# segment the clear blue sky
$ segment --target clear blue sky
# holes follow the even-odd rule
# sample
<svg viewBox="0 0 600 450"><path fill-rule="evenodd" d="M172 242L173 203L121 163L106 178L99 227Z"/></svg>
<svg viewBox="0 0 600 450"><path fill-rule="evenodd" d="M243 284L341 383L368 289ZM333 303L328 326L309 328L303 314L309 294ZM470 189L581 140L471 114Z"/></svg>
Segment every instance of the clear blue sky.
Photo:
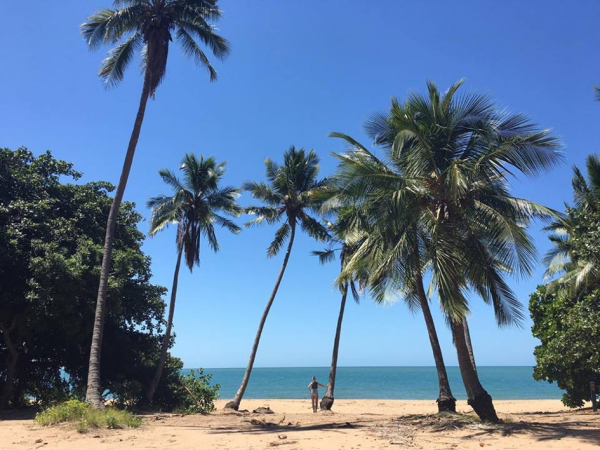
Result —
<svg viewBox="0 0 600 450"><path fill-rule="evenodd" d="M586 154L600 150L600 104L593 101L592 85L600 83L600 3L593 1L463 1L459 2L326 0L221 0L224 17L218 28L232 42L232 57L217 66L220 81L210 84L206 73L182 56L176 45L171 46L166 80L150 103L125 198L136 202L141 213L148 218L145 202L150 196L169 192L156 173L163 167L176 169L184 152L199 152L228 162L227 182L234 185L264 178L264 157L278 159L291 144L315 149L322 159L322 175L332 174L336 165L329 153L343 150L341 142L327 138L329 131L343 131L366 142L361 125L370 113L387 108L391 96L405 97L410 91L424 91L426 78L434 80L443 88L465 76L467 90L488 92L502 108L526 114L542 126L552 128L565 145L566 165L539 178L514 182L514 193L558 209L571 198L571 164L582 164ZM0 3L0 147L26 146L36 153L50 149L57 157L73 162L85 175L82 181L105 180L117 182L143 82L136 62L117 89L105 90L95 74L107 48L90 54L78 31L87 14L112 3L107 0L26 1ZM281 263L281 256L268 260L265 251L275 229L245 229L241 235L218 234L222 250L216 255L203 248L202 265L191 274L182 272L175 321L177 340L173 351L189 367L245 367L256 328ZM340 298L331 285L338 265L323 267L308 253L320 246L303 236L298 239L285 277L267 322L256 362L257 366L328 366ZM339 365L433 365L433 360L421 314L413 316L402 302L390 307L377 307L367 298L359 305L347 305ZM532 365L535 342L528 321L523 329L496 329L492 309L473 297L472 336L479 365ZM143 249L151 256L155 283L170 287L175 258L173 229L146 241ZM450 337L434 299L435 317L447 364L457 364ZM511 283L524 305L543 275L541 266L532 279ZM532 231L541 254L548 248L547 238L536 229ZM240 200L248 205L248 194Z"/></svg>

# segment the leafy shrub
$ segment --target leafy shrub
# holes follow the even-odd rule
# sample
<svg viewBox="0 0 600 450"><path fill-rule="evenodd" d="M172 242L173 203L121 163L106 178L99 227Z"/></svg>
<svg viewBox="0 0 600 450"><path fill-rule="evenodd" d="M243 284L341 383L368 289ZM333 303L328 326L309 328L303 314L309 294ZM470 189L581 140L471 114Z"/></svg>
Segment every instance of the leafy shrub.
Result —
<svg viewBox="0 0 600 450"><path fill-rule="evenodd" d="M210 382L212 375L203 373L203 369L191 370L187 376L181 376L179 388L176 394L179 400L176 409L181 412L193 414L194 413L200 413L204 414L209 413L215 410L214 402L219 396L218 392L221 386L217 384L211 386Z"/></svg>
<svg viewBox="0 0 600 450"><path fill-rule="evenodd" d="M530 297L530 310L533 321L532 334L541 341L534 351L536 362L533 375L536 380L544 380L557 383L559 388L566 391L562 398L563 403L569 407L582 407L585 401L590 401L590 381L600 385L600 317L600 290L593 290L578 296L571 296L564 292L556 294L546 295L545 287L539 287Z"/></svg>
<svg viewBox="0 0 600 450"><path fill-rule="evenodd" d="M104 428L115 429L128 427L135 428L141 426L141 419L130 412L112 408L108 408L104 410L95 409L86 403L76 400L70 400L65 402L51 407L37 414L35 418L35 422L43 426L50 426L66 422L76 423L76 428L78 432L82 433L91 429Z"/></svg>

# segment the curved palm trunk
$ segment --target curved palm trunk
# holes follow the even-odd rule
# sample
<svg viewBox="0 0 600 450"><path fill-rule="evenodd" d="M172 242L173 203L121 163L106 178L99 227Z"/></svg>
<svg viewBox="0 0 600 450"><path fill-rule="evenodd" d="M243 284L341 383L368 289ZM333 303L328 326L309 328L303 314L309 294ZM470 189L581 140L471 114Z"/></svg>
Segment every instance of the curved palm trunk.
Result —
<svg viewBox="0 0 600 450"><path fill-rule="evenodd" d="M416 288L420 306L424 317L433 354L437 372L439 387L439 396L437 400L438 408L438 412L456 412L456 400L453 396L451 390L444 361L435 326L427 297L424 290L422 277L418 273L417 278Z"/></svg>
<svg viewBox="0 0 600 450"><path fill-rule="evenodd" d="M339 346L342 325L348 290L348 285L346 284L343 289L339 314L334 342L328 386L325 394L320 403L320 408L323 410L331 410L334 402L334 393L337 365Z"/></svg>
<svg viewBox="0 0 600 450"><path fill-rule="evenodd" d="M101 383L100 374L101 352L104 322L106 310L106 301L116 222L131 168L143 121L147 102L150 93L149 78L149 72L146 70L139 107L129 143L119 182L110 210L107 223L98 293L93 329L89 363L86 399L94 408L105 408L101 395Z"/></svg>
<svg viewBox="0 0 600 450"><path fill-rule="evenodd" d="M150 385L146 394L146 401L151 404L160 380L165 363L170 341L172 327L174 314L180 267L183 250L183 246L181 244L179 247L176 265L174 274L169 307L169 311L165 334L163 338L159 360L154 377Z"/></svg>
<svg viewBox="0 0 600 450"><path fill-rule="evenodd" d="M229 402L225 405L225 409L231 409L238 410L249 381L260 340L264 325L269 312L275 298L286 268L291 252L295 236L295 229L296 225L295 222L290 224L291 226L291 232L290 239L280 272L277 279L266 307L260 321L251 352L250 358L240 386L233 400Z"/></svg>
<svg viewBox="0 0 600 450"><path fill-rule="evenodd" d="M465 337L465 330L462 319L452 322L452 328L458 359L460 370L468 397L468 403L473 409L482 421L495 422L499 421L491 397L481 384L476 371L471 361Z"/></svg>
<svg viewBox="0 0 600 450"><path fill-rule="evenodd" d="M16 346L9 335L16 328L16 316L12 321L9 327L0 326L0 331L2 331L4 341L8 351L6 359L7 371L5 381L0 399L0 411L7 407L13 392L17 361L19 356Z"/></svg>
<svg viewBox="0 0 600 450"><path fill-rule="evenodd" d="M466 345L468 350L471 363L475 371L477 371L471 340L469 328L467 319L463 317L463 325Z"/></svg>

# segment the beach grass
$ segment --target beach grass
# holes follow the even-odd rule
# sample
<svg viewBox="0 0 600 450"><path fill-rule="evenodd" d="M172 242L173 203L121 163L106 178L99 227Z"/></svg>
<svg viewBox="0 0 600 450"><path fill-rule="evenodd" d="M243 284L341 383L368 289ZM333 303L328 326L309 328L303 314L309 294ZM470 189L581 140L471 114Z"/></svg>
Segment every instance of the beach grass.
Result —
<svg viewBox="0 0 600 450"><path fill-rule="evenodd" d="M63 423L74 423L78 432L84 433L92 429L107 428L107 429L136 428L141 425L142 420L130 412L113 408L107 408L103 410L92 408L89 404L76 400L70 400L65 402L51 407L37 414L34 421L41 426L51 426Z"/></svg>

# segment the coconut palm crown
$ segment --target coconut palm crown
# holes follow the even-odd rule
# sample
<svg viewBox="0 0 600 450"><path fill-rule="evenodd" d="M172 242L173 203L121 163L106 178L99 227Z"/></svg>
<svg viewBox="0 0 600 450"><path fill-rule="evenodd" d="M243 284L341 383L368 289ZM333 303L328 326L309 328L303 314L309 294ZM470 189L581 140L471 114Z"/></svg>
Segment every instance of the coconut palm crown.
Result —
<svg viewBox="0 0 600 450"><path fill-rule="evenodd" d="M216 33L216 27L209 22L220 19L222 13L217 6L218 0L116 0L112 3L118 9L102 9L91 15L81 27L83 36L91 49L95 49L104 44L115 45L101 65L99 75L107 86L113 86L119 83L123 78L125 70L132 60L135 53L141 51L142 67L147 76L149 92L152 96L165 76L170 43L175 39L180 45L183 52L201 66L208 70L211 82L217 79L217 73L198 41L202 42L218 59L224 59L230 52L228 41Z"/></svg>
<svg viewBox="0 0 600 450"><path fill-rule="evenodd" d="M177 245L182 247L185 257L185 262L190 270L200 263L200 246L202 237L206 237L209 247L214 251L219 251L219 246L215 231L215 224L237 234L241 231L240 227L224 215L237 217L242 213L242 209L236 202L240 194L240 190L229 186L221 187L220 183L225 172L225 163L218 164L213 157L206 158L202 157L198 158L193 154L185 154L180 169L183 174L183 178L179 179L176 174L167 169L162 169L159 173L164 182L174 190L173 195L169 196L163 195L154 197L147 202L152 211L150 234L154 235L170 224L177 224L178 228L177 239Z"/></svg>
<svg viewBox="0 0 600 450"><path fill-rule="evenodd" d="M251 206L246 209L246 213L258 216L244 225L251 226L266 224L273 224L283 221L268 249L267 254L270 257L276 256L297 225L310 236L321 241L326 241L329 237L327 228L308 213L319 214L322 203L320 192L328 183L327 179L317 180L319 169L319 158L313 150L307 152L303 149L296 149L293 145L284 155L284 163L280 166L269 159L265 159L266 174L268 182L245 182L243 188L252 194L253 198L261 200L266 206Z"/></svg>
<svg viewBox="0 0 600 450"><path fill-rule="evenodd" d="M338 155L343 169L340 175L352 190L360 194L374 212L374 219L403 215L404 230L409 231L418 226L426 248L435 287L445 310L451 316L462 317L468 309L465 291L472 287L484 300L494 304L499 324L518 323L521 317L520 304L504 280L502 273L529 275L534 267L536 259L535 247L525 227L534 218L550 218L556 212L530 201L512 196L508 189L508 178L515 170L530 177L553 167L562 160L558 141L546 130L540 130L524 116L498 111L488 96L476 94L455 95L462 84L462 79L442 94L432 82L428 82L428 96L413 94L404 102L393 99L389 112L374 115L366 126L368 133L385 152L384 157L379 158L348 136L338 133L333 135L345 139L353 147L349 153ZM395 258L388 258L389 264L396 264ZM387 223L381 226L382 231L390 228Z"/></svg>

